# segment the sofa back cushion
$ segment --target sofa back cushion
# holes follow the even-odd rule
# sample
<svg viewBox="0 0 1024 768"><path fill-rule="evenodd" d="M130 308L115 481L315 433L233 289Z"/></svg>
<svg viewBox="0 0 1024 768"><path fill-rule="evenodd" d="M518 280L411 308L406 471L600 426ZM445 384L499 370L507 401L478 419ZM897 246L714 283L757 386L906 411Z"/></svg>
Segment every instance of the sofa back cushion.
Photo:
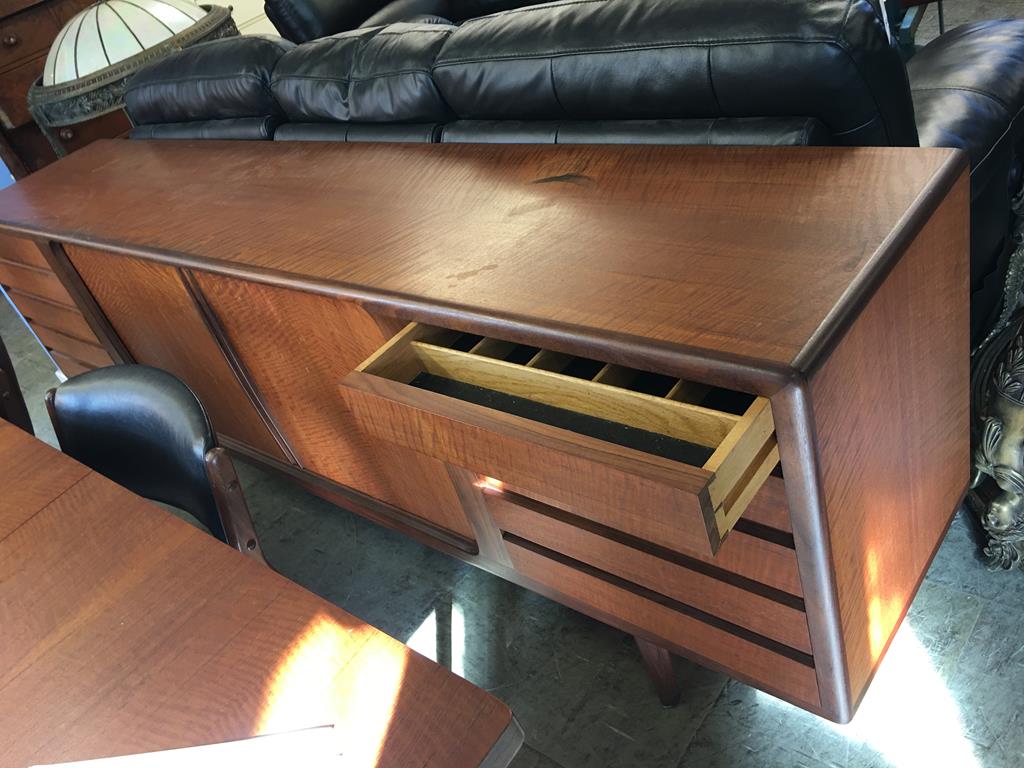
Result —
<svg viewBox="0 0 1024 768"><path fill-rule="evenodd" d="M583 120L741 117L806 115L818 118L839 143L855 145L917 145L917 138L906 72L897 51L891 46L875 7L867 0L603 0L566 0L469 20L450 36L434 63L433 78L449 107L461 118L479 120Z"/></svg>
<svg viewBox="0 0 1024 768"><path fill-rule="evenodd" d="M446 24L397 23L388 26L350 31L302 45L286 53L276 65L271 85L273 94L290 120L294 122L427 122L444 121L455 117L441 96L431 74L434 61L456 28Z"/></svg>
<svg viewBox="0 0 1024 768"><path fill-rule="evenodd" d="M125 93L125 107L136 126L217 121L236 121L242 119L280 119L283 114L270 89L271 74L280 57L294 45L278 38L252 36L216 40L187 48L165 57L142 69L129 81Z"/></svg>

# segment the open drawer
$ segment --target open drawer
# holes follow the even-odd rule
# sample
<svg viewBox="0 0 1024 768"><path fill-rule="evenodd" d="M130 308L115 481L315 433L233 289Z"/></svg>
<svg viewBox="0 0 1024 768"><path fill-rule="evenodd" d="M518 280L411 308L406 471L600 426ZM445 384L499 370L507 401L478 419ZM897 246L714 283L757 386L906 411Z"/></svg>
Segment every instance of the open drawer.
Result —
<svg viewBox="0 0 1024 768"><path fill-rule="evenodd" d="M361 429L376 439L408 448L495 479L508 488L637 537L682 552L714 553L779 461L770 403L764 399L508 342L412 323L342 381L341 395Z"/></svg>

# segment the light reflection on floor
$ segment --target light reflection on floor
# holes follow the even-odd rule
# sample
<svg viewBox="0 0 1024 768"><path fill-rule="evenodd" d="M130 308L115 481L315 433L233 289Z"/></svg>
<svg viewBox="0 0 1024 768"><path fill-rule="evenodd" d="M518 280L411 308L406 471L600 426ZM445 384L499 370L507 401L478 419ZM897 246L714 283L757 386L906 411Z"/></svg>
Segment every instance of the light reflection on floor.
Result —
<svg viewBox="0 0 1024 768"><path fill-rule="evenodd" d="M450 668L457 676L466 677L464 663L466 647L465 618L462 607L454 599L450 606L450 621L445 614L440 621L438 616L439 608L435 607L411 636L405 641L408 646L419 653ZM447 614L447 604L441 609L442 613Z"/></svg>
<svg viewBox="0 0 1024 768"><path fill-rule="evenodd" d="M910 623L906 621L898 631L854 719L845 726L821 721L850 742L863 744L879 754L893 768L983 768L975 753L975 745L965 734L960 711L952 693ZM789 709L793 707L766 694L758 693L759 704Z"/></svg>

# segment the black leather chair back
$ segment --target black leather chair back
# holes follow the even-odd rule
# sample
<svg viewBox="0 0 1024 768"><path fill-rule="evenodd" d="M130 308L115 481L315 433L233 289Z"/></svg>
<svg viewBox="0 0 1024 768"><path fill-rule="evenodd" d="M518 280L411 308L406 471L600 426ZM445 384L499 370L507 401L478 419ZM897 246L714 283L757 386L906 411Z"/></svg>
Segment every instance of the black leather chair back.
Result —
<svg viewBox="0 0 1024 768"><path fill-rule="evenodd" d="M0 339L0 418L16 425L30 434L34 434L31 422L19 384L10 358L2 339Z"/></svg>
<svg viewBox="0 0 1024 768"><path fill-rule="evenodd" d="M172 505L193 515L221 540L226 540L204 460L207 452L216 446L215 434L204 408L194 393L182 382L167 372L144 365L118 365L94 370L72 378L50 392L48 403L56 434L63 452L141 496Z"/></svg>

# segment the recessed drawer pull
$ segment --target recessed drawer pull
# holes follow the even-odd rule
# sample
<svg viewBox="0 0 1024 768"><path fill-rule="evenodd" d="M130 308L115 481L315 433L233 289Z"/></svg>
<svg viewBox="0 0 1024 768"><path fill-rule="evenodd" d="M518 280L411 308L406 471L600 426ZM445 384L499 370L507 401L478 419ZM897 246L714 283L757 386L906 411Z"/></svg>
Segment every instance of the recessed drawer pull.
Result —
<svg viewBox="0 0 1024 768"><path fill-rule="evenodd" d="M635 536L685 552L715 552L779 461L770 404L766 399L712 388L667 376L512 342L411 324L343 381L341 393L358 424L373 436L498 479L526 493Z"/></svg>

